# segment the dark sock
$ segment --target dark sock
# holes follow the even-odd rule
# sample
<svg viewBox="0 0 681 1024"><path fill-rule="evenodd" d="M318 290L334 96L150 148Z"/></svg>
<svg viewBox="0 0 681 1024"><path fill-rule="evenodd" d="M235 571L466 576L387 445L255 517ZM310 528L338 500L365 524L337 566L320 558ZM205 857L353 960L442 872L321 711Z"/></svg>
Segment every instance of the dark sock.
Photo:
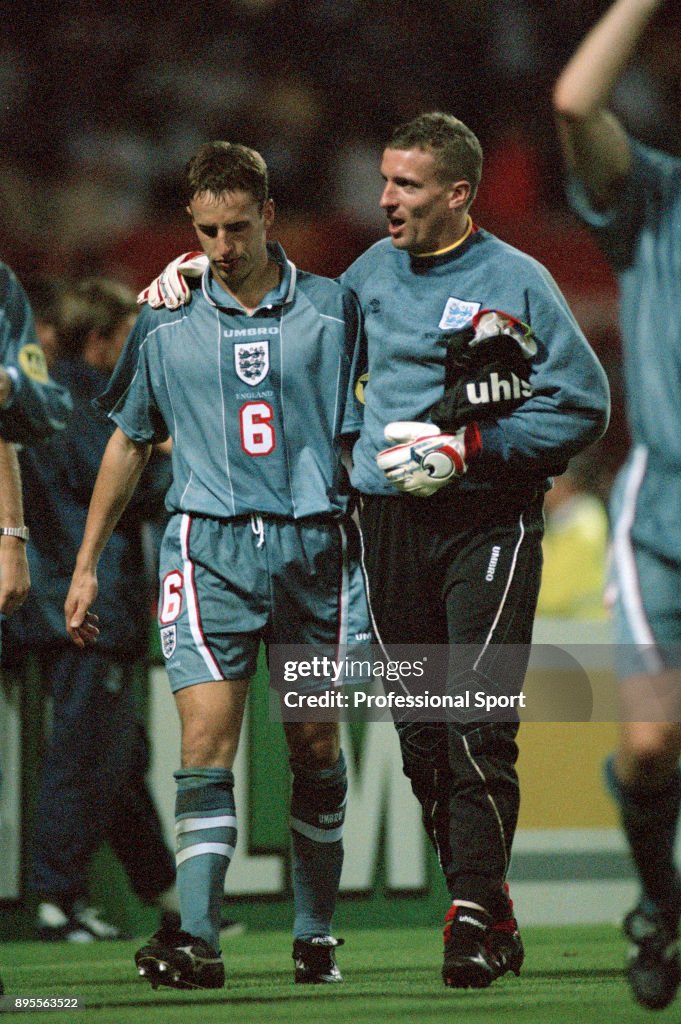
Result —
<svg viewBox="0 0 681 1024"><path fill-rule="evenodd" d="M623 784L616 774L613 754L605 762L604 771L607 788L619 806L621 821L645 894L675 929L681 910L681 882L675 865L674 852L681 797L681 774L677 771L663 786L653 787Z"/></svg>

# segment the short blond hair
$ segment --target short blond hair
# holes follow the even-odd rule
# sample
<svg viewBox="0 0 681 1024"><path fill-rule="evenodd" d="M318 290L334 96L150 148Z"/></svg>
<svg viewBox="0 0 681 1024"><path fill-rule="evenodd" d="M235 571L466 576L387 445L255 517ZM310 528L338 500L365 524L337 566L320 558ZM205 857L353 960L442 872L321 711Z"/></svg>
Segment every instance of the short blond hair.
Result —
<svg viewBox="0 0 681 1024"><path fill-rule="evenodd" d="M416 148L432 152L435 160L436 172L442 181L466 179L471 187L470 203L474 199L482 174L483 153L481 145L473 131L453 115L439 112L428 112L420 115L396 128L387 144L387 148L402 150Z"/></svg>

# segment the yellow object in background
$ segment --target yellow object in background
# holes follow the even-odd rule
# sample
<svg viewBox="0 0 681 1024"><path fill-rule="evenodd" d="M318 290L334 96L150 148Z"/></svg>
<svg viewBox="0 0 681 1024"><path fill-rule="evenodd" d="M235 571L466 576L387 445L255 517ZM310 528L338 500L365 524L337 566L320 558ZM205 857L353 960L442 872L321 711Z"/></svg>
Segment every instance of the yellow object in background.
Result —
<svg viewBox="0 0 681 1024"><path fill-rule="evenodd" d="M608 722L550 723L522 723L519 735L520 754L518 764L522 796L519 823L519 829L600 829L617 827L616 811L601 782L602 766L605 757L610 754L617 741L617 724Z"/></svg>
<svg viewBox="0 0 681 1024"><path fill-rule="evenodd" d="M555 480L554 488L545 495L546 528L543 543L544 563L537 615L557 618L603 620L607 615L603 602L608 531L607 515L602 502L594 495L582 492L568 472Z"/></svg>

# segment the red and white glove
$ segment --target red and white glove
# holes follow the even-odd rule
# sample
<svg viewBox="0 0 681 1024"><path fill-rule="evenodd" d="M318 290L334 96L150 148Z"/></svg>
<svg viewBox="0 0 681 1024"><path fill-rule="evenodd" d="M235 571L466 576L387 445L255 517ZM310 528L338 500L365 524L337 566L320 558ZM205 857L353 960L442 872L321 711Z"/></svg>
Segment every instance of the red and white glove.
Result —
<svg viewBox="0 0 681 1024"><path fill-rule="evenodd" d="M208 266L208 258L202 251L191 251L181 255L167 265L160 275L152 281L150 285L141 291L137 297L138 304L148 303L152 308L159 308L164 306L172 311L190 302L191 292L186 277L200 277Z"/></svg>
<svg viewBox="0 0 681 1024"><path fill-rule="evenodd" d="M468 463L480 453L482 446L478 423L469 423L454 434L441 432L436 425L407 421L398 421L387 424L384 430L385 438L394 445L376 454L376 461L388 480L397 490L419 497L427 497L467 471Z"/></svg>
<svg viewBox="0 0 681 1024"><path fill-rule="evenodd" d="M473 337L468 343L471 350L488 339L495 339L502 335L507 335L515 340L520 348L525 359L529 360L536 356L538 349L531 327L509 314L494 309L482 309L472 318L471 325L475 332Z"/></svg>

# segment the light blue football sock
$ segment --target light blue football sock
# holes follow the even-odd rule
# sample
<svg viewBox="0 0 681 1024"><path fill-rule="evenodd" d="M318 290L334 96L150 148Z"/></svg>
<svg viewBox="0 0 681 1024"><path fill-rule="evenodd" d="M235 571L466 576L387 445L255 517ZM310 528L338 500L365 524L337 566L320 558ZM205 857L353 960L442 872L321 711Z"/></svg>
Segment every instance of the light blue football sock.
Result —
<svg viewBox="0 0 681 1024"><path fill-rule="evenodd" d="M174 774L177 783L176 804L176 847L177 883L179 894L182 929L194 936L205 940L212 949L218 950L221 907L223 901L225 876L234 851L237 835L237 825L233 792L234 778L232 770L221 768L193 768L177 770Z"/></svg>
<svg viewBox="0 0 681 1024"><path fill-rule="evenodd" d="M291 802L292 868L295 915L294 922L294 938L306 939L330 934L332 917L335 909L343 862L343 848L342 837L347 791L347 777L345 760L342 751L338 761L332 768L315 770L300 762L290 761L293 775Z"/></svg>

